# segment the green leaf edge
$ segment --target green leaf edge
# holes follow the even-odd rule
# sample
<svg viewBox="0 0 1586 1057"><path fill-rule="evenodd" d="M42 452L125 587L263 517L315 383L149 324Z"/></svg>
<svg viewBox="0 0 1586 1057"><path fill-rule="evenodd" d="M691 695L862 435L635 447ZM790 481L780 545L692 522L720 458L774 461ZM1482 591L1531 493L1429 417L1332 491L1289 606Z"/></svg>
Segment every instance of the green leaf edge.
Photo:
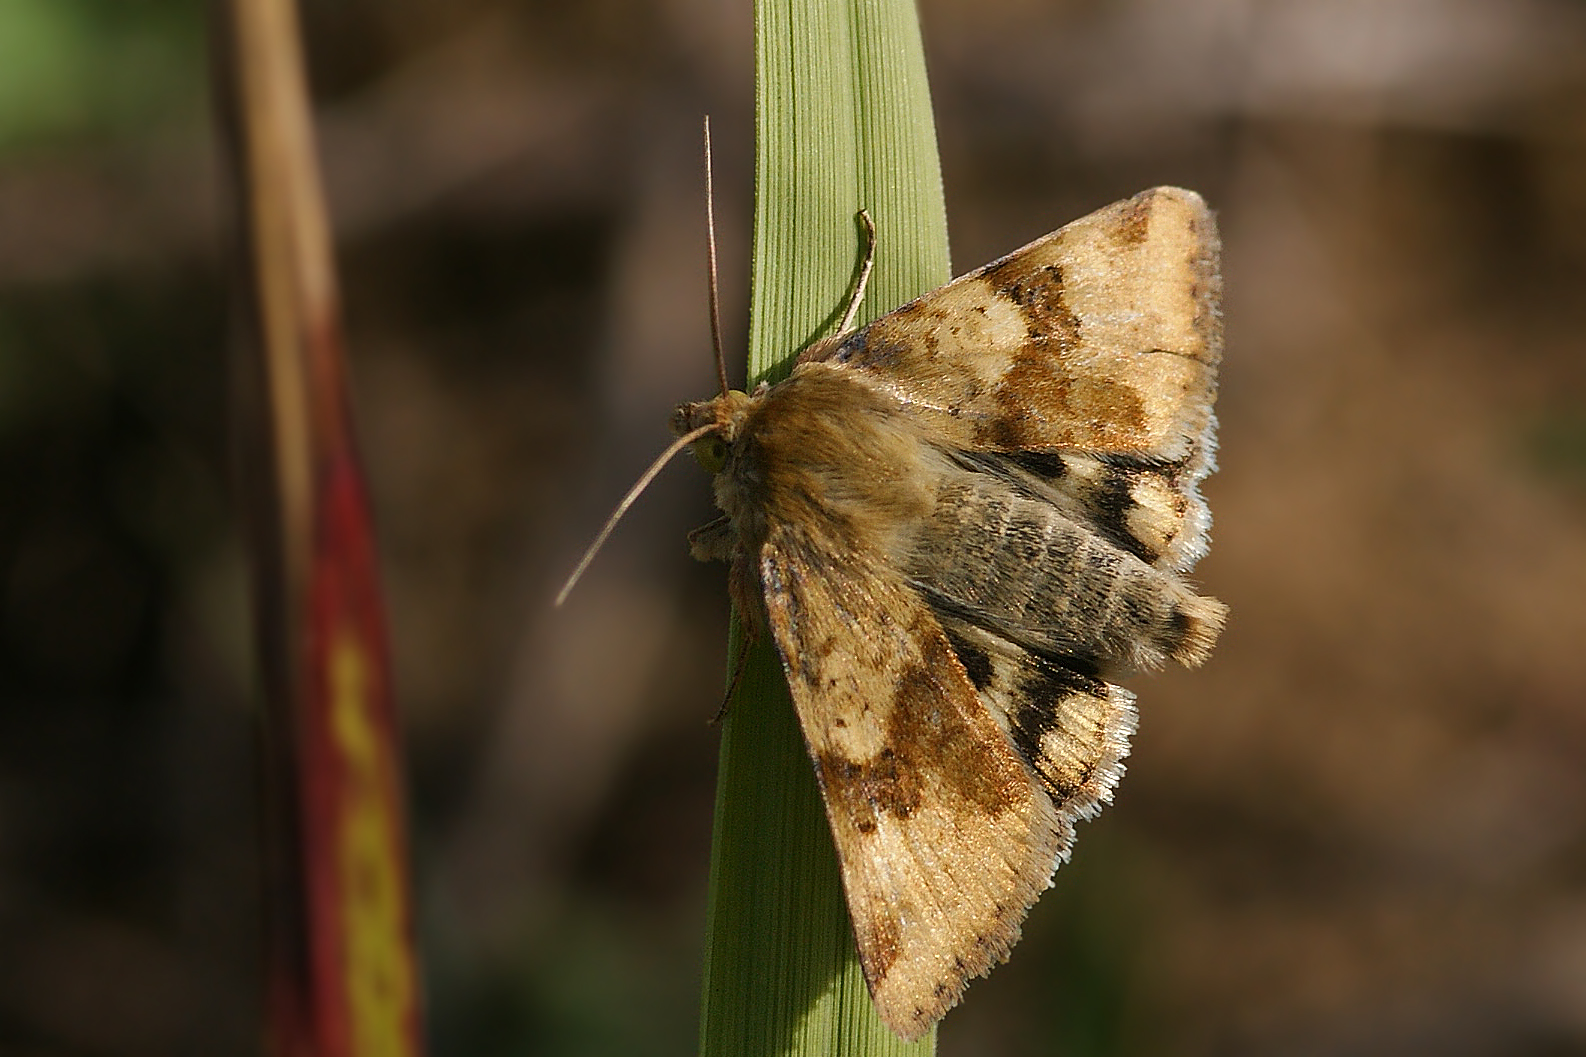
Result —
<svg viewBox="0 0 1586 1057"><path fill-rule="evenodd" d="M920 28L913 0L756 0L756 174L748 374L751 384L784 377L797 350L838 325L864 245L856 213L867 208L879 229L875 269L858 319L860 324L944 283L950 276L945 207ZM755 645L723 726L709 886L700 1039L702 1057L786 1054L849 1057L919 1057L935 1053L935 1029L917 1043L903 1043L875 1016L855 950L828 826L776 652L764 640ZM734 620L728 657L736 659L741 628Z"/></svg>

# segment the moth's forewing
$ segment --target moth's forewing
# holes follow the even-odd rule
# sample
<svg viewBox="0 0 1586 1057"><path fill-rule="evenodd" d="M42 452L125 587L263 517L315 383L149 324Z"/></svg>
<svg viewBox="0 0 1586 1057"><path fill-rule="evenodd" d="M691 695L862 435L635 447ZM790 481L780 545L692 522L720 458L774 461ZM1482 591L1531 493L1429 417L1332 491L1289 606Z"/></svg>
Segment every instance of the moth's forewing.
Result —
<svg viewBox="0 0 1586 1057"><path fill-rule="evenodd" d="M1044 888L1063 843L1062 827L1050 801L1031 781L1027 766L984 706L933 615L884 554L863 542L857 547L823 511L774 523L760 552L769 627L784 662L794 703L825 801L864 972L881 1017L903 1037L918 1037L958 999L967 980L1006 958L1027 908Z"/></svg>
<svg viewBox="0 0 1586 1057"><path fill-rule="evenodd" d="M1163 186L1106 207L885 315L860 331L823 340L806 349L799 360L843 366L892 395L936 442L961 450L1005 454L1054 494L1110 518L1113 537L1167 571L1186 572L1205 554L1211 517L1197 486L1215 467L1215 395L1222 350L1220 246L1214 218L1197 193Z"/></svg>
<svg viewBox="0 0 1586 1057"><path fill-rule="evenodd" d="M1163 186L1106 207L881 317L858 332L820 341L801 354L801 363L819 360L867 372L928 424L928 431L958 448L976 450L1063 449L1179 460L1208 433L1221 348L1219 240L1211 213L1196 193Z"/></svg>

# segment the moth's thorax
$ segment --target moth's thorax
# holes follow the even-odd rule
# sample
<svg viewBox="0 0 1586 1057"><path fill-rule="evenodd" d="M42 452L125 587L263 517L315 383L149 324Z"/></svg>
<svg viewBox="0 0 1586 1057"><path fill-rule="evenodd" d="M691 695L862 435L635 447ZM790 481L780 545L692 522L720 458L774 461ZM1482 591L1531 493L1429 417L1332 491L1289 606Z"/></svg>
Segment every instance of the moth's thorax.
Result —
<svg viewBox="0 0 1586 1057"><path fill-rule="evenodd" d="M886 549L930 508L928 463L938 455L889 395L850 373L822 364L801 364L787 380L749 399L735 425L726 462L714 485L718 504L729 517L742 544L752 548L763 538L766 520L840 534L856 546Z"/></svg>

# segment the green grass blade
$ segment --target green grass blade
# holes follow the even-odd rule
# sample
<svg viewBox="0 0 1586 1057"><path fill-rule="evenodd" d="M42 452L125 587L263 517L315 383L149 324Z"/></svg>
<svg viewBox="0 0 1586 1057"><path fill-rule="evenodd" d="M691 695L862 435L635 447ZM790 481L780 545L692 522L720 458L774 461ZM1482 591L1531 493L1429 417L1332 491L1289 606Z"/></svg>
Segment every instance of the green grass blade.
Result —
<svg viewBox="0 0 1586 1057"><path fill-rule="evenodd" d="M942 284L949 276L945 210L919 26L913 0L756 0L757 160L749 362L750 382L781 377L799 348L832 329L841 317L864 244L856 213L868 208L878 227L877 259L860 323ZM933 1053L935 1033L906 1046L874 1014L857 961L828 828L779 663L768 643L755 648L724 727L713 846L701 1034L703 1057L755 1057L768 1054L921 1055Z"/></svg>

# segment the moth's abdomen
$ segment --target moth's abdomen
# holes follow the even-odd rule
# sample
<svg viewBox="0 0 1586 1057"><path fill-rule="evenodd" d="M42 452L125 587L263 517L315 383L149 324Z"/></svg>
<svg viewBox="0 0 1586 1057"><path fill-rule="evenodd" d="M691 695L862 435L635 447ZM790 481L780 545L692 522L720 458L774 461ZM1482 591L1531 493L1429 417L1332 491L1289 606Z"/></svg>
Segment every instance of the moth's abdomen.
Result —
<svg viewBox="0 0 1586 1057"><path fill-rule="evenodd" d="M1109 671L1122 666L1154 667L1170 658L1192 666L1205 659L1221 628L1225 608L1217 600L1197 596L1176 576L1153 567L1054 505L1020 494L1005 481L988 475L967 472L947 478L939 489L932 515L920 525L905 563L910 577L940 614L981 626L1038 654L1061 660L1080 671Z"/></svg>

